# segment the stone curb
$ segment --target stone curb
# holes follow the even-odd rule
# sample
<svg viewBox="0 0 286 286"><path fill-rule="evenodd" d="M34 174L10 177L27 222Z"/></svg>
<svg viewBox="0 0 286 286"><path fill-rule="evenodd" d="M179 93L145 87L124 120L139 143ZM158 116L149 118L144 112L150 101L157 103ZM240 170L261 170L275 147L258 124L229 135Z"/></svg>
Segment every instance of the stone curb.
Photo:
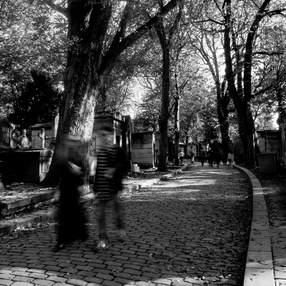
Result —
<svg viewBox="0 0 286 286"><path fill-rule="evenodd" d="M54 189L53 190L49 190L42 193L31 196L26 198L18 199L14 201L10 202L4 202L0 201L0 211L1 215L5 214L12 214L20 210L21 209L23 210L31 206L34 206L39 203L45 203L58 198L58 191Z"/></svg>
<svg viewBox="0 0 286 286"><path fill-rule="evenodd" d="M239 166L235 165L233 166L247 174L251 182L253 193L253 212L251 228L246 262L243 286L275 286L273 258L271 244L268 212L264 194L261 184L254 174L248 170Z"/></svg>

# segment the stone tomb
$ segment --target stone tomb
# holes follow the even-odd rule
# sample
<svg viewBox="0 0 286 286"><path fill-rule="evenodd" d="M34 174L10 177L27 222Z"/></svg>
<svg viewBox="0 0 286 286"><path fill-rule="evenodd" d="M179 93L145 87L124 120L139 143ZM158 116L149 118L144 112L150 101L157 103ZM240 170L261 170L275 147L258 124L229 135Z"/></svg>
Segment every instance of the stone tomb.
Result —
<svg viewBox="0 0 286 286"><path fill-rule="evenodd" d="M12 145L12 135L13 127L10 123L6 118L0 118L0 130L1 128L0 135L0 148L3 149L10 148Z"/></svg>
<svg viewBox="0 0 286 286"><path fill-rule="evenodd" d="M155 149L155 134L152 132L142 132L138 133L133 133L131 137L131 154L132 162L133 164L137 164L140 168L152 168L156 165L155 164L157 153Z"/></svg>
<svg viewBox="0 0 286 286"><path fill-rule="evenodd" d="M49 149L37 149L39 150L31 149L11 149L9 150L0 151L0 159L3 163L2 172L2 181L4 185L13 183L14 182L33 182L37 183L42 181L45 177L49 169L49 166L51 162L53 152Z"/></svg>
<svg viewBox="0 0 286 286"><path fill-rule="evenodd" d="M42 123L32 126L31 131L31 148L20 148L22 147L4 149L0 147L0 162L2 161L3 184L9 184L14 182L35 183L41 182L45 177L49 169L52 158L54 145L57 129L57 122L56 120L52 123ZM96 132L104 126L111 126L114 130L114 143L116 143L126 151L129 159L131 160L131 153L130 149L131 143L131 121L130 116L123 116L117 112L116 114L100 115L95 118L93 133L93 139L90 148L91 157L95 154L96 150L95 151Z"/></svg>
<svg viewBox="0 0 286 286"><path fill-rule="evenodd" d="M6 185L14 182L37 183L42 181L45 177L49 169L52 158L53 151L47 148L52 140L52 133L53 131L52 124L37 124L32 127L32 139L28 145L18 144L14 144L12 136L10 134L10 140L6 139L1 139L0 158L1 166L2 182ZM1 138L6 138L9 132L2 128ZM44 127L46 127L46 131Z"/></svg>

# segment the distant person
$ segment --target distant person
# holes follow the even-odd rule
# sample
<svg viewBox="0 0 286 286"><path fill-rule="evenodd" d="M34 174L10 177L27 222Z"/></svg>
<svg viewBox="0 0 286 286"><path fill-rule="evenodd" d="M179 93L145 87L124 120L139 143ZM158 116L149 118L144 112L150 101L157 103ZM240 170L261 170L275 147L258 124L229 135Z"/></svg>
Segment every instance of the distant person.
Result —
<svg viewBox="0 0 286 286"><path fill-rule="evenodd" d="M203 149L202 148L199 152L199 159L201 163L202 166L204 166L204 163L207 159L207 154L205 150Z"/></svg>
<svg viewBox="0 0 286 286"><path fill-rule="evenodd" d="M227 159L228 163L229 166L233 166L234 160L234 155L232 151L230 150L228 154L228 155Z"/></svg>
<svg viewBox="0 0 286 286"><path fill-rule="evenodd" d="M53 251L57 251L63 248L68 244L78 239L85 240L87 239L86 218L83 210L80 204L80 194L79 187L83 185L84 183L83 177L85 172L84 165L84 146L79 137L75 135L65 135L62 147L58 157L61 177L59 186L60 194L58 213L57 243Z"/></svg>
<svg viewBox="0 0 286 286"><path fill-rule="evenodd" d="M221 160L221 156L220 151L218 148L215 148L214 153L214 162L217 166L217 168L219 168Z"/></svg>
<svg viewBox="0 0 286 286"><path fill-rule="evenodd" d="M99 240L95 249L96 252L100 252L109 247L109 239L107 234L106 217L106 210L107 204L111 201L113 204L115 213L118 232L118 239L122 241L126 235L125 225L123 213L123 208L118 194L122 189L122 181L126 165L126 157L123 149L112 143L113 137L113 129L108 126L97 132L96 143L96 154L97 158L95 175L94 186L94 191L96 195L98 204L98 215L97 219L98 225L98 232Z"/></svg>
<svg viewBox="0 0 286 286"><path fill-rule="evenodd" d="M208 152L208 160L209 166L213 167L214 159L214 153L212 149L211 148Z"/></svg>
<svg viewBox="0 0 286 286"><path fill-rule="evenodd" d="M191 163L194 163L194 159L195 155L193 151L193 150L192 148L189 154L189 158L190 156Z"/></svg>
<svg viewBox="0 0 286 286"><path fill-rule="evenodd" d="M182 165L183 162L184 156L184 151L182 150L180 150L179 154L179 158Z"/></svg>

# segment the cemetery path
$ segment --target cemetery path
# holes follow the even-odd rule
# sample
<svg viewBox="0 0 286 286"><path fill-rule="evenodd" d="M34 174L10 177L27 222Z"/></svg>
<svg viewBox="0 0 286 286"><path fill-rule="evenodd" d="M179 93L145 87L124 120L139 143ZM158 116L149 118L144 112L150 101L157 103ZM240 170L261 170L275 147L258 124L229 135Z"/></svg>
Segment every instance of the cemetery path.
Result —
<svg viewBox="0 0 286 286"><path fill-rule="evenodd" d="M104 285L108 286L125 285L171 285L175 286L210 285L243 285L245 264L248 251L249 234L251 230L252 206L252 189L248 176L238 169L225 166L217 168L195 164L188 167L176 175L143 187L134 192L127 192L122 197L124 203L127 226L127 236L124 243L117 241L110 208L108 221L111 247L103 252L94 254L97 235L97 229L95 221L95 205L86 208L89 218L88 224L90 235L86 242L75 242L57 253L51 252L55 242L55 223L52 219L32 227L16 231L0 237L0 285L24 286L43 285L57 286L62 285L80 285L87 286Z"/></svg>

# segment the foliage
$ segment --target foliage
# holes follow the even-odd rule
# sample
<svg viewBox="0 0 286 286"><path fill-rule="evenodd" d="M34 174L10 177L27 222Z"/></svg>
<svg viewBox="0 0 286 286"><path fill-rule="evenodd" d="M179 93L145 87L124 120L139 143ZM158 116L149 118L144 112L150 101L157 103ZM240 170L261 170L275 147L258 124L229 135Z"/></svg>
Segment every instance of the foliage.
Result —
<svg viewBox="0 0 286 286"><path fill-rule="evenodd" d="M218 123L217 119L216 108L215 93L202 87L202 83L206 80L201 73L200 75L194 78L184 92L181 100L180 117L180 129L182 135L187 133L192 142L197 143L202 142L207 144L214 139L218 139L219 135Z"/></svg>
<svg viewBox="0 0 286 286"><path fill-rule="evenodd" d="M40 74L44 74L53 79L63 79L62 74L66 67L66 51L70 51L69 58L74 60L73 56L78 56L77 52L85 51L80 56L92 55L91 60L85 62L83 69L92 70L92 78L83 74L82 94L78 92L70 96L71 101L68 105L80 102L77 97L82 96L83 104L75 108L85 108L91 101L87 100L86 93L98 96L98 82L104 86L103 92L106 99L106 110L111 111L127 111L134 99L136 91L132 86L139 80L146 94L134 122L135 130L158 130L162 90L161 53L158 39L151 25L147 28L143 25L158 12L161 5L170 1L120 1L112 0L103 2L107 8L111 7L110 18L106 17L107 28L105 34L101 36L99 28L92 31L90 18L86 17L85 26L70 28L67 42L67 31L68 19L62 15L67 15L67 1L61 0L50 1L46 0L37 1L5 0L0 4L0 114L9 113L13 102L14 112L11 116L20 124L31 124L21 122L20 118L25 118L20 102L24 102L28 112L34 109L32 99L28 100L27 90L31 90L36 99L44 92L35 92L36 80L32 83L31 70L35 70ZM169 134L174 134L174 103L179 97L181 142L187 132L196 140L208 141L218 136L217 128L215 92L211 92L214 86L211 75L215 81L217 74L211 70L207 70L194 51L194 47L200 47L206 58L214 59L211 48L218 51L218 73L223 76L225 65L223 54L225 24L226 3L231 1L231 60L235 88L245 102L249 101L257 127L271 128L265 124L277 111L282 112L285 106L286 70L284 61L285 37L285 2L280 0L260 1L242 0L220 1L190 1L186 0L178 32L174 36L174 43L170 47L171 54L169 124ZM270 2L254 34L253 52L250 58L244 58L248 51L246 43L250 35L249 30L260 4ZM84 14L95 3L100 6L102 1L74 1L68 3L77 3ZM231 132L237 133L237 117L233 112L228 120ZM164 28L171 27L176 11L164 18ZM54 105L54 101L44 96L41 102L42 106ZM245 98L244 87L251 82L251 91ZM252 64L251 77L243 70L248 64ZM56 13L52 8L45 4L54 3L60 13ZM85 128L84 117L77 121ZM79 10L72 16L79 21ZM85 116L88 112L80 112L78 116ZM71 80L71 91L76 82ZM101 37L88 38L91 34ZM141 34L137 30L146 29ZM77 120L69 120L73 125ZM250 81L242 81L248 77ZM45 120L39 116L37 120ZM99 26L103 29L101 21ZM78 35L72 34L79 31ZM82 45L85 40L87 45Z"/></svg>
<svg viewBox="0 0 286 286"><path fill-rule="evenodd" d="M159 125L158 123L160 114L160 106L161 101L159 96L155 94L156 95L145 96L143 103L139 106L139 111L133 121L134 130L135 132L154 131L158 131Z"/></svg>
<svg viewBox="0 0 286 286"><path fill-rule="evenodd" d="M0 23L0 51L1 55L0 60L0 105L3 106L13 102L19 95L22 89L31 78L31 70L34 70L55 76L62 72L65 63L66 23L62 16L54 12L45 5L38 3L30 6L28 2L20 0L6 0L1 4Z"/></svg>
<svg viewBox="0 0 286 286"><path fill-rule="evenodd" d="M38 73L32 70L31 75L33 79L33 82L28 82L24 88L22 89L21 94L13 104L14 112L9 115L9 120L13 123L20 126L21 129L25 128L26 129L30 128L33 125L39 123L48 123L52 121L58 110L59 103L61 98L61 93L55 90L52 86L51 82L51 78L42 73Z"/></svg>

